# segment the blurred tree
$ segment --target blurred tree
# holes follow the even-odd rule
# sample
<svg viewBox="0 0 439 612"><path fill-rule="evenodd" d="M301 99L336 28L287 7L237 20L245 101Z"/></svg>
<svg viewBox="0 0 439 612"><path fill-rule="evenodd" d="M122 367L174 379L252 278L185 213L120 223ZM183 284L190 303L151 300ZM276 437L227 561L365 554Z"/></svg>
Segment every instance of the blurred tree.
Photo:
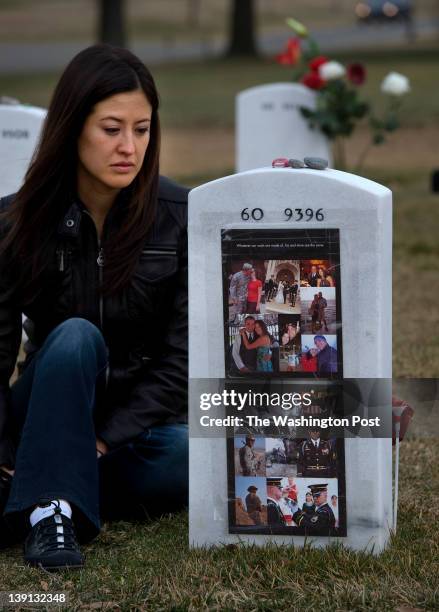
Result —
<svg viewBox="0 0 439 612"><path fill-rule="evenodd" d="M247 56L257 56L257 49L255 39L255 19L254 0L231 0L230 11L229 45L227 52L228 57Z"/></svg>
<svg viewBox="0 0 439 612"><path fill-rule="evenodd" d="M99 31L98 36L100 42L122 47L126 46L124 0L98 0L99 16Z"/></svg>
<svg viewBox="0 0 439 612"><path fill-rule="evenodd" d="M187 23L189 27L199 27L200 23L200 16L201 0L187 0Z"/></svg>

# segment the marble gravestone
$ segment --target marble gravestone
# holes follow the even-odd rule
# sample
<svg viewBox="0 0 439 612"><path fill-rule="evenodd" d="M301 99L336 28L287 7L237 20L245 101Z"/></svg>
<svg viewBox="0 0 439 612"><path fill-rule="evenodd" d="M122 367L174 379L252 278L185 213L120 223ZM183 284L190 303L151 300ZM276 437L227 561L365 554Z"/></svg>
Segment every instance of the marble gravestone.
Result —
<svg viewBox="0 0 439 612"><path fill-rule="evenodd" d="M39 138L42 126L46 113L44 109L30 106L20 105L0 104L0 197L16 192L22 184L28 166Z"/></svg>
<svg viewBox="0 0 439 612"><path fill-rule="evenodd" d="M230 528L230 476L226 469L230 445L225 436L200 435L200 389L227 376L227 340L223 333L235 315L227 321L227 304L224 300L232 274L224 273L224 231L244 236L250 233L271 235L273 230L291 232L291 236L311 236L313 232L332 231L338 236L339 268L331 273L341 292L335 299L336 289L325 288L329 314L331 302L341 299L342 309L342 364L343 378L382 379L387 403L382 417L390 419L392 345L391 341L392 215L392 196L387 188L363 178L336 170L284 169L261 168L222 178L191 190L189 201L189 378L190 464L190 496L189 507L190 545L195 547L243 542L263 545L268 542L301 546L306 542L321 548L336 540L355 550L368 550L377 553L384 549L389 538L392 521L392 442L390 437L349 438L344 440L345 480L345 534L341 537L308 536L265 533L238 533ZM260 279L265 272L283 268L285 274L293 274L301 289L295 305L273 298L260 312L272 322L271 316L284 317L298 328L297 302L310 299L305 294L319 290L312 285L312 259L299 261L295 255L285 252L284 261L260 263L254 250L237 257L237 269L241 270L244 261L251 263ZM246 488L238 476L232 503L244 498ZM328 320L327 340L336 347L335 323ZM263 478L258 474L254 480L265 503ZM303 342L313 338L311 332L303 330ZM255 449L264 444L256 437ZM330 480L328 494L335 490ZM299 210L308 216L300 218Z"/></svg>
<svg viewBox="0 0 439 612"><path fill-rule="evenodd" d="M236 171L240 172L270 165L273 159L281 157L302 159L307 156L326 158L331 163L331 155L329 142L320 131L311 129L298 108L302 107L315 108L315 93L301 84L283 83L276 83L247 89L239 93L236 100Z"/></svg>

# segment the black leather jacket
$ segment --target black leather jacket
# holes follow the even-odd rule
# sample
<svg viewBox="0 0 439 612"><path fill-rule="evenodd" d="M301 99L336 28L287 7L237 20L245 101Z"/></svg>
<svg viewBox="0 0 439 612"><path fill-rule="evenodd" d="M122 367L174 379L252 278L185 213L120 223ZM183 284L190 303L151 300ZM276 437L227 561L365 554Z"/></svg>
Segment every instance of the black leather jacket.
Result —
<svg viewBox="0 0 439 612"><path fill-rule="evenodd" d="M53 260L45 273L40 292L30 304L24 308L13 298L13 272L2 258L0 283L0 464L14 465L14 447L8 436L9 379L14 369L21 337L21 311L28 317L26 328L29 337L27 361L42 344L52 329L68 318L81 317L90 321L102 331L109 351L109 371L101 418L97 425L97 434L111 448L125 443L150 426L167 423L186 422L187 416L187 190L161 176L156 217L129 286L119 294L102 299L98 290L100 279L99 248L94 221L80 203L73 202L58 229L57 243L53 245ZM114 223L117 213L116 205L107 216L106 224ZM0 200L0 209L4 210L14 197L8 196Z"/></svg>

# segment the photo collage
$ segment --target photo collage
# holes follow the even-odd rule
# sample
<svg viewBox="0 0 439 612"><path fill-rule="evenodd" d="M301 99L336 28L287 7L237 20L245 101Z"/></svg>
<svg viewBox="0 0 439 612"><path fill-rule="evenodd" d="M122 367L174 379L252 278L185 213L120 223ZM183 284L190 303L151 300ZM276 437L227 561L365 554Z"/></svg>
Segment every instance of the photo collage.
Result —
<svg viewBox="0 0 439 612"><path fill-rule="evenodd" d="M234 429L234 435L228 439L230 520L229 528L232 533L250 532L255 533L337 535L342 536L346 534L346 521L344 467L344 441L328 428L323 429L319 426L310 425L309 427L274 426L264 427L238 427ZM312 405L301 406L292 411L295 416L335 416L340 408L340 388L331 383L314 391ZM280 409L271 409L272 415L282 413Z"/></svg>
<svg viewBox="0 0 439 612"><path fill-rule="evenodd" d="M337 294L339 267L337 260L324 258L294 259L262 259L237 257L227 261L227 322L226 326L227 340L227 376L263 374L340 378L342 373L340 344L341 328L340 306Z"/></svg>
<svg viewBox="0 0 439 612"><path fill-rule="evenodd" d="M254 386L264 377L284 379L298 385L303 383L317 385L311 405L297 407L289 412L295 416L320 416L334 414L340 395L336 387L342 376L341 316L339 269L339 238L337 230L291 230L287 232L272 230L228 230L223 232L223 278L226 378L248 380ZM319 535L346 535L346 521L344 464L344 440L331 435L331 431L314 426L298 428L287 426L254 427L243 426L234 429L234 435L228 439L229 531L233 533ZM264 408L264 416L286 413L280 408Z"/></svg>

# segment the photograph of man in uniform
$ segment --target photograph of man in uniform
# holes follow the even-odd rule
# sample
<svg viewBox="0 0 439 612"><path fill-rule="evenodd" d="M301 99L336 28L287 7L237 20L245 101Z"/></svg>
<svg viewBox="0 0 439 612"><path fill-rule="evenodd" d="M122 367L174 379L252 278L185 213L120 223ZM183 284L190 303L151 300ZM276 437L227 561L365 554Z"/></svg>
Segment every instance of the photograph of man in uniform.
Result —
<svg viewBox="0 0 439 612"><path fill-rule="evenodd" d="M328 492L328 483L309 484L308 487L312 494L315 507L314 512L307 512L303 510L299 510L294 514L293 519L297 526L304 527L307 531L325 534L329 534L335 530L336 520L333 511L327 502Z"/></svg>
<svg viewBox="0 0 439 612"><path fill-rule="evenodd" d="M253 434L249 433L244 437L235 437L235 474L243 476L265 476L265 446L263 438L256 438Z"/></svg>
<svg viewBox="0 0 439 612"><path fill-rule="evenodd" d="M229 321L232 322L236 321L237 314L245 314L247 303L247 288L252 276L253 268L252 264L248 263L244 263L241 271L237 272L231 276L229 290Z"/></svg>
<svg viewBox="0 0 439 612"><path fill-rule="evenodd" d="M234 526L250 527L254 531L256 525L267 525L267 519L266 479L263 477L251 477L235 476L235 483L234 498L232 501L234 516Z"/></svg>
<svg viewBox="0 0 439 612"><path fill-rule="evenodd" d="M299 449L297 465L297 476L304 477L331 478L336 476L336 452L333 443L325 439L321 439L321 430L317 427L313 427L308 430L309 437L299 445Z"/></svg>
<svg viewBox="0 0 439 612"><path fill-rule="evenodd" d="M269 477L267 480L267 519L269 525L278 526L286 526L285 518L281 508L281 504L280 503L283 497L282 491L281 478L275 477Z"/></svg>
<svg viewBox="0 0 439 612"><path fill-rule="evenodd" d="M245 499L246 510L248 515L253 521L255 525L259 525L263 523L262 516L262 511L263 511L261 499L259 497L256 492L257 492L258 488L253 485L248 487L248 494Z"/></svg>

